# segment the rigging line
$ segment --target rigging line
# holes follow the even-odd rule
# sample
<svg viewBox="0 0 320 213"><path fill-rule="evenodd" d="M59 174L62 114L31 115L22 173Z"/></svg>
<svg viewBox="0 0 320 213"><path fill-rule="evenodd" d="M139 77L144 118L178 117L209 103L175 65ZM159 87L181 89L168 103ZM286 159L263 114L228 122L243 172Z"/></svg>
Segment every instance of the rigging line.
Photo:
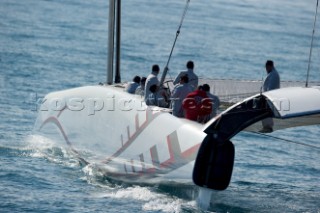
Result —
<svg viewBox="0 0 320 213"><path fill-rule="evenodd" d="M320 147L304 143L300 142L298 142L282 138L270 135L269 135L262 133L253 131L249 131L250 133L257 134L262 136L271 138L279 140L286 142L300 145L305 146L316 149L320 150Z"/></svg>
<svg viewBox="0 0 320 213"><path fill-rule="evenodd" d="M190 0L187 0L186 3L181 19L178 29L176 33L176 36L172 47L170 53L165 67L160 81L160 85L162 85L165 79L167 73L169 69L168 67L172 56L173 51L175 47L176 41L177 43L178 36L179 36L182 25L189 7Z"/></svg>
<svg viewBox="0 0 320 213"><path fill-rule="evenodd" d="M315 31L317 19L318 7L319 0L317 0L316 10L314 22L312 35L311 44L309 56L308 67L307 73L307 77L305 86L308 87L309 80L310 70L311 60L312 54L313 44Z"/></svg>
<svg viewBox="0 0 320 213"><path fill-rule="evenodd" d="M264 75L263 77L264 73L263 75L263 70L261 70L261 82L260 91L260 95L261 95L263 91L264 81Z"/></svg>

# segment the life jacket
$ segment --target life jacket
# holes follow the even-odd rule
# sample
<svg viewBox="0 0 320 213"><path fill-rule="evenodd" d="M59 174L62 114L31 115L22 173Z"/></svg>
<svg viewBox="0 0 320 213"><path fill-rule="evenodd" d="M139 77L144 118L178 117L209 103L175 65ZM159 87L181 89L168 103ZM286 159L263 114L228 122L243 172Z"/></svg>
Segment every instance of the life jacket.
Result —
<svg viewBox="0 0 320 213"><path fill-rule="evenodd" d="M182 104L185 116L188 119L200 122L204 122L206 121L206 117L210 116L210 115L212 111L212 100L207 96L206 92L200 90L196 90L196 91L189 93L185 99L184 100Z"/></svg>

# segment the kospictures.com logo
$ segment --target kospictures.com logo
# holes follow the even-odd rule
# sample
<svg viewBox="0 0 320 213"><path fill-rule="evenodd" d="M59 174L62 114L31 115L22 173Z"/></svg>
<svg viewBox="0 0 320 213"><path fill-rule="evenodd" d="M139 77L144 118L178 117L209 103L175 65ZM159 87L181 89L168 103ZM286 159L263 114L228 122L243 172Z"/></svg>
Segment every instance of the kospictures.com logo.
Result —
<svg viewBox="0 0 320 213"><path fill-rule="evenodd" d="M76 97L60 98L56 97L47 99L48 98L39 98L37 94L32 94L30 98L33 103L32 111L59 111L67 109L71 111L86 111L89 116L94 115L98 112L103 110L106 111L133 111L131 110L142 111L149 110L160 111L164 109L156 107L151 108L146 105L144 99L134 98L121 98L117 99L115 95L109 93L105 98L91 97ZM266 105L265 107L274 108L278 111L290 111L290 101L287 99L278 99L272 101L271 104ZM209 103L214 104L213 100L209 98L201 100L207 104ZM255 110L255 107L249 106L242 109L246 111L251 110ZM181 102L190 101L190 97L182 101ZM179 99L170 99L171 102L175 101L179 101ZM191 109L196 106L192 105L187 105ZM196 103L196 101L192 102L192 99L190 103Z"/></svg>

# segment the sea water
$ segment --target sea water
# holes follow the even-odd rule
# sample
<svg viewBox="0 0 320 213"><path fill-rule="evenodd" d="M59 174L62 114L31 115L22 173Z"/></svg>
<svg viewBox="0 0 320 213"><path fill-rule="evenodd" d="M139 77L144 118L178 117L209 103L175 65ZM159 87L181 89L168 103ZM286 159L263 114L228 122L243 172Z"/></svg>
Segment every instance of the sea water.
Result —
<svg viewBox="0 0 320 213"><path fill-rule="evenodd" d="M36 119L39 100L49 92L86 85L94 85L106 81L108 20L108 0L0 0L0 7L0 159L0 212L207 212L320 212L320 153L319 149L243 132L233 139L236 151L235 166L230 186L226 191L212 193L212 202L207 210L201 209L197 203L198 191L196 187L177 185L154 185L132 184L112 181L99 172L94 165L84 165L66 147L58 147L55 142L33 133L33 125ZM174 77L185 65L188 60L195 61L195 71L201 78L226 79L261 80L265 75L264 65L266 60L273 59L283 81L301 81L303 86L306 77L315 12L316 0L285 0L281 1L245 0L215 1L209 0L191 1L189 9L170 62L169 77ZM186 1L182 0L131 0L122 2L122 36L121 59L122 81L130 81L134 75L147 76L153 64L159 64L162 70L167 61ZM320 126L313 126L280 131L271 134L291 141L319 146ZM310 81L320 82L320 22L316 27L311 63Z"/></svg>

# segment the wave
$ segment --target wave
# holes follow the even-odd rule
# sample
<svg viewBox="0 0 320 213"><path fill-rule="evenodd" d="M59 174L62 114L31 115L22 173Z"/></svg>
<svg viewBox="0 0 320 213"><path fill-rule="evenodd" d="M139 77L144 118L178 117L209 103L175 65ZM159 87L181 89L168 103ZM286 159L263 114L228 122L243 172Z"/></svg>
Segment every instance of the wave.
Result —
<svg viewBox="0 0 320 213"><path fill-rule="evenodd" d="M140 211L165 212L191 212L200 211L196 203L195 198L197 195L197 189L193 186L174 183L149 184L143 183L130 183L108 177L98 164L93 163L83 164L76 154L74 153L66 147L59 147L55 141L40 135L31 135L26 138L24 147L0 147L0 153L5 152L10 153L14 156L22 155L33 158L41 158L46 160L53 164L57 164L64 167L75 169L75 174L79 170L78 179L85 182L90 186L94 186L94 190L91 195L94 199L102 199L119 204L117 210L121 204L138 203L141 208Z"/></svg>
<svg viewBox="0 0 320 213"><path fill-rule="evenodd" d="M82 164L81 160L77 157L77 155L67 148L62 146L58 146L56 142L50 139L40 135L30 135L26 137L25 142L25 146L23 147L19 147L20 151L21 150L27 151L29 156L35 158L43 158L53 163L62 165L71 168L80 167Z"/></svg>
<svg viewBox="0 0 320 213"><path fill-rule="evenodd" d="M245 212L255 209L262 212L274 211L275 207L279 211L294 212L315 207L310 200L314 200L319 192L311 190L316 187L316 179L307 184L307 178L303 178L303 174L307 173L311 173L308 177L316 177L315 175L319 170L317 164L309 165L310 159L306 159L294 160L294 157L290 157L286 152L293 154L295 150L289 150L281 152L275 152L274 148L268 148L269 144L264 144L259 140L252 142L253 146L245 141L248 139L253 140L251 136L246 135L238 137L239 141L238 154L244 155L237 159L233 180L228 190L221 192L213 192L211 202L207 211L232 212ZM21 147L0 147L0 153L6 152L7 155L18 156L22 155L34 158L43 158L52 163L75 169L78 173L78 179L95 188L91 194L94 199L101 199L116 205L118 210L124 205L128 210L128 203L133 203L135 209L138 205L141 209L132 212L146 211L159 212L203 212L196 201L199 195L199 188L192 185L187 185L167 182L154 184L138 183L130 183L107 176L105 172L96 163L83 164L76 154L67 148L62 146L58 146L56 141L47 138L40 135L29 135L26 140L25 146ZM303 197L305 205L303 206L295 205L294 202L300 203L303 202L298 200ZM310 195L304 195L304 189L311 191ZM248 158L253 153L258 156L255 158ZM276 150L281 150L281 146L277 146ZM94 153L83 153L89 155ZM248 160L244 163L242 160Z"/></svg>

